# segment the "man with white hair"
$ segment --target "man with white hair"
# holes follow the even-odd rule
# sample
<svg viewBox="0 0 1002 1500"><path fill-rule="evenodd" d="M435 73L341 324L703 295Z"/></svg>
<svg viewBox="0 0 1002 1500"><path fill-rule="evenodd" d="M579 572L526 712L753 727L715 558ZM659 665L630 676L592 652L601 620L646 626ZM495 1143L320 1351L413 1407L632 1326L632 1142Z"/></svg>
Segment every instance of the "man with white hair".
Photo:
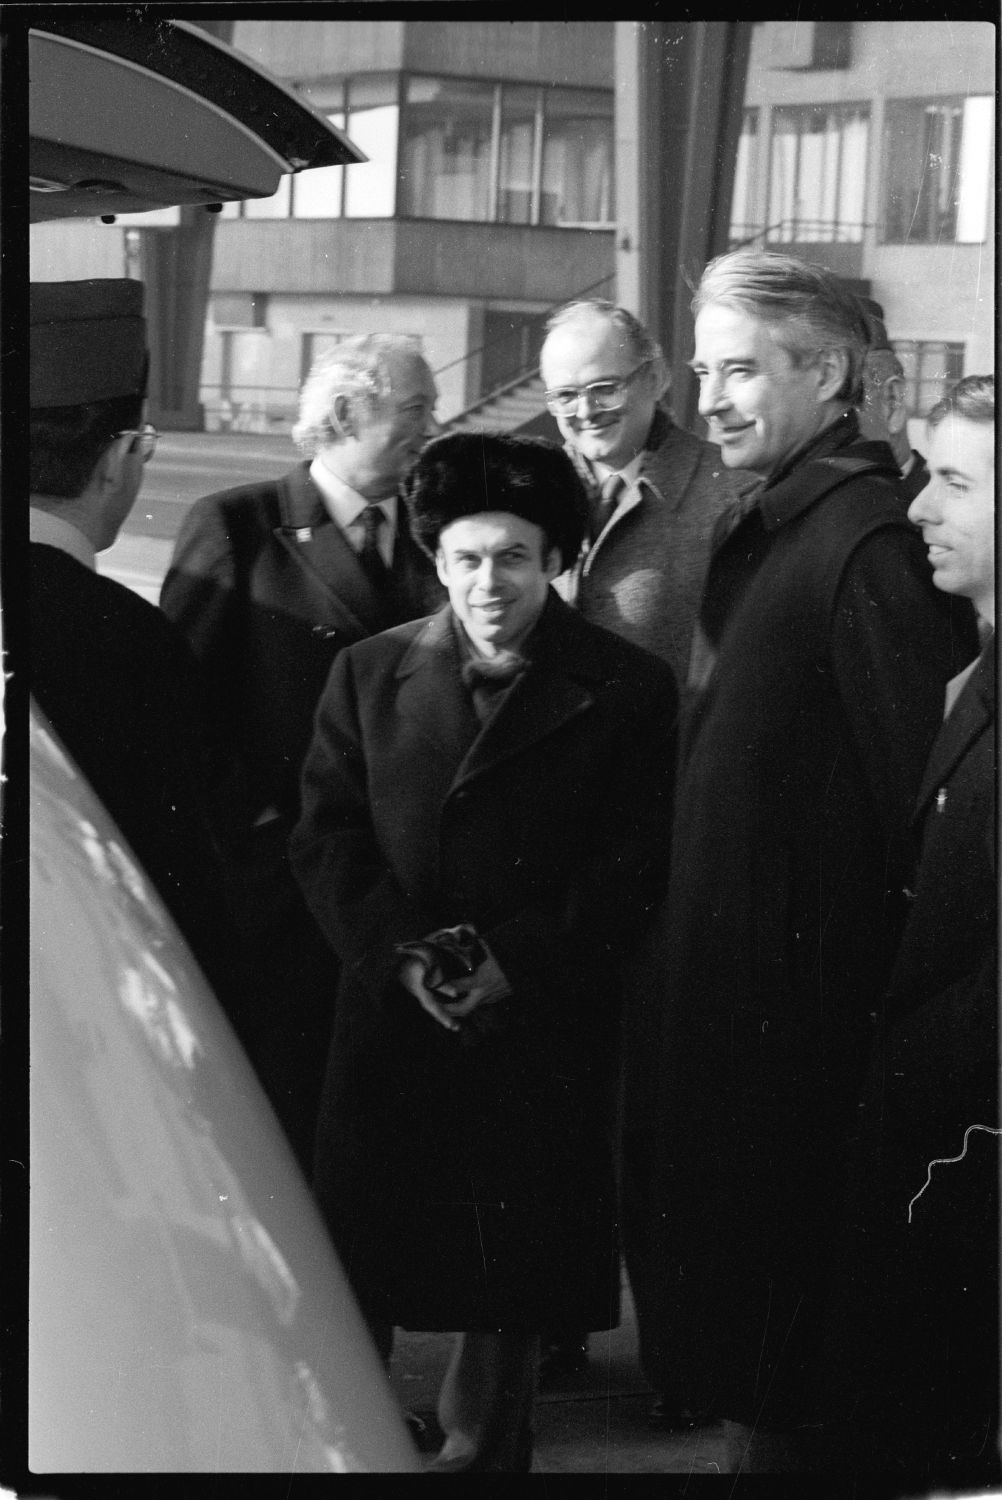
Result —
<svg viewBox="0 0 1002 1500"><path fill-rule="evenodd" d="M701 609L702 668L683 732L664 946L662 1201L653 1207L663 1235L665 1391L682 1407L761 1429L790 1429L813 1418L812 1391L856 1098L906 909L911 867L910 816L941 715L946 683L978 648L971 606L934 588L921 537L904 513L893 456L885 445L861 441L856 417L869 334L857 302L829 271L780 254L739 249L707 266L693 302L701 411L728 467L752 470L761 480L718 528Z"/></svg>
<svg viewBox="0 0 1002 1500"><path fill-rule="evenodd" d="M313 714L334 658L343 647L435 608L442 595L430 561L412 539L397 487L429 436L435 433L436 382L412 337L376 333L346 339L316 362L303 386L294 438L306 460L282 478L211 494L195 503L182 526L160 599L162 609L181 628L202 664L218 719L219 738L228 751L226 813L237 907L246 910L246 941L274 1005L255 1017L255 1032L244 1039L301 1161L309 1167L317 1099L337 978L334 958L303 902L287 865L286 839L299 814L299 776L311 734Z"/></svg>

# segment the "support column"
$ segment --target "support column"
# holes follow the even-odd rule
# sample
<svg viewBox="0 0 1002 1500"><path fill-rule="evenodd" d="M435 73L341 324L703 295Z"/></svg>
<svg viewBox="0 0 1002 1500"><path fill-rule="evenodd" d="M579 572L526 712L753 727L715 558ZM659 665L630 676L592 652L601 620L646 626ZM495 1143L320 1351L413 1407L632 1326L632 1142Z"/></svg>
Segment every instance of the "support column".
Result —
<svg viewBox="0 0 1002 1500"><path fill-rule="evenodd" d="M689 306L693 288L708 260L726 250L737 148L740 133L752 23L746 22L623 22L615 26L617 245L617 298L639 316L662 343L672 374L672 405L678 423L691 428L696 421L696 384L686 364L692 353L692 322Z"/></svg>

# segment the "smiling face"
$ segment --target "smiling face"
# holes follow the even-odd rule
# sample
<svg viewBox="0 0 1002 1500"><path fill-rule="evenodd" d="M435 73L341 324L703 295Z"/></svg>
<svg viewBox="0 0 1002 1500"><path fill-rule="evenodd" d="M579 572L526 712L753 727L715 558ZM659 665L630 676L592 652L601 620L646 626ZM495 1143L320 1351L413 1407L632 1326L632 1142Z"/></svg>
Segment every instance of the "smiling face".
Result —
<svg viewBox="0 0 1002 1500"><path fill-rule="evenodd" d="M530 632L545 605L551 581L560 570L560 552L554 548L547 552L544 531L534 524L508 512L483 512L459 519L442 530L436 558L438 576L447 589L452 609L478 653L490 657L504 649L515 650Z"/></svg>
<svg viewBox="0 0 1002 1500"><path fill-rule="evenodd" d="M838 351L825 351L799 365L777 341L772 326L742 310L711 302L698 313L695 325L695 356L691 364L700 382L699 413L707 420L709 440L719 445L726 467L747 469L762 476L770 474L838 417L844 405L835 396L844 381L845 361Z"/></svg>
<svg viewBox="0 0 1002 1500"><path fill-rule="evenodd" d="M589 460L614 469L622 469L644 448L663 383L656 361L639 370L623 390L623 403L616 411L598 411L589 397L584 394L570 412L555 417L565 441ZM641 359L628 337L615 324L600 315L585 315L554 328L544 343L540 361L541 373L546 389L580 389L597 382L620 380L636 371Z"/></svg>
<svg viewBox="0 0 1002 1500"><path fill-rule="evenodd" d="M995 430L993 422L973 422L951 412L933 429L928 461L932 479L909 506L909 520L920 526L928 551L935 585L943 591L969 597L984 618L994 624L995 466Z"/></svg>
<svg viewBox="0 0 1002 1500"><path fill-rule="evenodd" d="M440 430L433 414L438 392L429 367L421 357L398 353L387 361L390 392L372 404L358 399L349 403L339 396L335 404L335 421L341 431L341 440L323 452L322 461L350 486L368 499L381 499L396 492L403 474L411 467L425 443Z"/></svg>

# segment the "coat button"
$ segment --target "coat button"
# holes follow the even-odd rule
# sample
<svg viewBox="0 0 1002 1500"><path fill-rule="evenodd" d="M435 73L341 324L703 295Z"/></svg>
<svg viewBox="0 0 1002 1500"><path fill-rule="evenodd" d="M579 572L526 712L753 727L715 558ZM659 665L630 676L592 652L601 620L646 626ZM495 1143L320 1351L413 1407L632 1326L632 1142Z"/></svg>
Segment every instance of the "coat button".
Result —
<svg viewBox="0 0 1002 1500"><path fill-rule="evenodd" d="M333 628L323 624L319 624L312 627L312 634L326 640L332 639L337 635L337 631Z"/></svg>

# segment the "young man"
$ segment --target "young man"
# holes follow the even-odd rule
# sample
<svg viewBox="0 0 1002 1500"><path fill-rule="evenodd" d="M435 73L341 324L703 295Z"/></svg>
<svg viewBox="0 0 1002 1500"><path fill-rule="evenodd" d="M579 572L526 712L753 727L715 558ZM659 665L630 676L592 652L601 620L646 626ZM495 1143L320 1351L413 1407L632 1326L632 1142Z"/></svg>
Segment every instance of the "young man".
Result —
<svg viewBox="0 0 1002 1500"><path fill-rule="evenodd" d="M185 517L161 595L161 607L186 635L203 668L218 721L218 736L238 774L231 810L227 829L234 903L243 914L243 939L267 998L243 1038L303 1167L310 1170L318 1098L337 976L333 956L303 904L288 866L287 838L299 812L299 780L317 702L334 658L344 646L433 607L442 598L433 570L412 538L398 494L402 477L436 427L433 412L437 394L433 377L412 338L373 334L347 339L317 361L303 387L294 438L308 459L279 481L246 486L202 498Z"/></svg>
<svg viewBox="0 0 1002 1500"><path fill-rule="evenodd" d="M438 1468L528 1469L537 1336L545 1326L607 1328L618 1318L618 1267L612 1139L621 966L664 886L674 761L675 687L666 664L577 616L549 587L581 542L586 502L571 463L558 449L526 439L464 433L431 442L412 475L408 494L416 535L434 558L450 604L437 614L351 647L339 657L321 700L303 781L303 812L291 844L294 866L315 916L340 956L342 977L319 1124L315 1190L356 1291L384 1350L394 1327L463 1331L438 1407L446 1438ZM462 937L470 972L447 962Z"/></svg>
<svg viewBox="0 0 1002 1500"><path fill-rule="evenodd" d="M916 798L914 820L922 855L910 886L908 918L890 982L879 1043L861 1118L860 1166L844 1300L837 1308L832 1364L844 1386L835 1407L847 1416L852 1443L834 1441L859 1467L906 1471L930 1486L999 1483L999 1125L995 697L995 378L974 375L956 384L928 416L930 481L913 502L908 515L923 533L937 589L973 601L987 636L981 652L947 688L945 713Z"/></svg>
<svg viewBox="0 0 1002 1500"><path fill-rule="evenodd" d="M720 526L701 608L701 676L683 738L664 948L663 1197L653 1208L664 1229L665 1312L662 1381L679 1406L760 1427L788 1428L810 1412L811 1385L840 1178L861 1073L903 918L911 808L941 715L944 687L974 643L973 621L933 587L920 536L904 515L887 445L861 442L855 408L861 396L867 332L855 299L827 272L781 255L737 250L708 265L695 296L695 359L702 413L728 467L752 470L761 483Z"/></svg>

